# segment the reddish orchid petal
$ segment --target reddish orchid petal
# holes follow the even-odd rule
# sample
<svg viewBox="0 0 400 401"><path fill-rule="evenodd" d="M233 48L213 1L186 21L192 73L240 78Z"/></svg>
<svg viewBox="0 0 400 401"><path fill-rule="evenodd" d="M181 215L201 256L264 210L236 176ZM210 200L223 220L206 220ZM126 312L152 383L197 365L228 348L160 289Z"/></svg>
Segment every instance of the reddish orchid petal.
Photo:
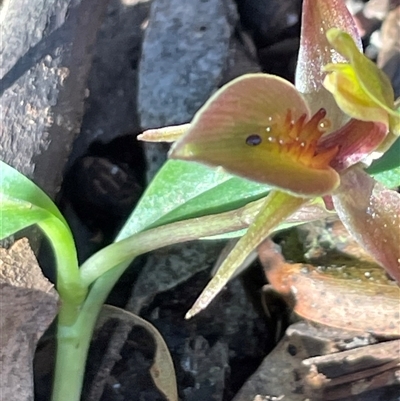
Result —
<svg viewBox="0 0 400 401"><path fill-rule="evenodd" d="M332 95L322 85L326 72L323 72L323 67L327 64L331 63L344 62L345 60L329 43L326 36L326 32L331 28L336 27L349 33L354 39L360 49L362 49L361 41L354 21L343 0L303 0L303 6L301 38L295 81L296 87L305 97L313 114L322 106L327 110L329 118L331 121L331 131L334 131L346 123L350 119L337 105Z"/></svg>
<svg viewBox="0 0 400 401"><path fill-rule="evenodd" d="M347 229L364 249L368 251L386 270L390 275L400 283L400 194L394 191L385 188L360 169L354 168L348 170L341 175L341 185L336 194L332 196L335 208L340 218Z"/></svg>
<svg viewBox="0 0 400 401"><path fill-rule="evenodd" d="M386 124L361 121L352 119L345 126L334 132L322 137L318 145L318 151L323 151L331 148L339 144L339 150L330 165L337 171L341 171L363 160L372 152L376 149L386 136L387 130Z"/></svg>
<svg viewBox="0 0 400 401"><path fill-rule="evenodd" d="M326 34L330 28L338 28L343 31L347 32L352 36L360 50L362 50L361 40L354 20L347 8L343 0L303 0L303 6L301 40L296 75L296 86L301 93L309 93L317 91L321 89L323 80L326 74L322 70L325 65L332 63L345 62L346 60L337 52L334 49L327 39Z"/></svg>
<svg viewBox="0 0 400 401"><path fill-rule="evenodd" d="M271 240L266 240L258 248L258 255L269 282L273 289L281 294L288 303L293 306L295 313L309 320L330 326L388 336L400 335L400 321L399 310L400 288L384 276L382 269L372 263L366 263L364 269L362 259L357 260L359 264L355 266L345 265L339 268L335 266L321 266L317 267L302 263L287 263Z"/></svg>
<svg viewBox="0 0 400 401"><path fill-rule="evenodd" d="M339 176L328 164L338 149L332 148L316 154L316 146L324 130L323 125L326 112L322 109L311 118L306 103L293 85L278 77L265 74L249 74L235 80L218 91L202 108L195 117L188 131L173 147L170 157L196 161L213 166L220 166L232 173L256 181L274 186L288 192L302 196L317 196L329 193L338 186Z"/></svg>

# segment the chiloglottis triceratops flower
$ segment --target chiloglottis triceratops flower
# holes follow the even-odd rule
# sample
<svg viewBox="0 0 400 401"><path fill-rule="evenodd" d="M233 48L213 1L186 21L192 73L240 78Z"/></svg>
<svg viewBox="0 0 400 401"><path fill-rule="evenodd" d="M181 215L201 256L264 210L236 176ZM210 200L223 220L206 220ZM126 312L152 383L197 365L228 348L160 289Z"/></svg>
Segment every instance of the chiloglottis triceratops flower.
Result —
<svg viewBox="0 0 400 401"><path fill-rule="evenodd" d="M200 162L212 166L221 166L229 172L277 188L270 193L256 219L222 264L217 274L210 282L186 317L192 316L205 307L223 287L238 266L273 230L276 226L313 198L323 196L330 196L337 212L346 227L354 236L396 280L400 281L400 253L399 240L400 218L400 195L381 186L362 170L359 164L378 149L388 148L399 131L398 115L394 108L394 95L388 79L360 51L360 42L353 20L342 0L304 0L303 5L303 19L301 43L295 86L279 77L266 74L249 74L235 80L223 87L198 111L189 127L173 146L169 157Z"/></svg>

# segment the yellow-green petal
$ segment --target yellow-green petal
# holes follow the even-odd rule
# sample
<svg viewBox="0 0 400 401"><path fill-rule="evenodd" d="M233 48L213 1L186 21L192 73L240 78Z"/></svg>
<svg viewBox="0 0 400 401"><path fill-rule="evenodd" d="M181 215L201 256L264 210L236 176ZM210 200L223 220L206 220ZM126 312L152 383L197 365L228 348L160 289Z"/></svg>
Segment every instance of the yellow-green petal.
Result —
<svg viewBox="0 0 400 401"><path fill-rule="evenodd" d="M332 93L339 106L351 117L366 121L377 121L385 123L389 126L389 115L393 117L398 117L398 113L394 109L394 93L389 78L375 64L360 52L350 35L336 28L332 28L327 33L327 39L333 47L349 61L349 64L338 63L325 66L324 71L329 73L324 82L324 86ZM383 119L384 112L387 112L387 117Z"/></svg>
<svg viewBox="0 0 400 401"><path fill-rule="evenodd" d="M396 114L395 116L391 115L389 117L389 131L384 139L381 143L375 150L371 160L379 159L385 152L389 150L396 141L400 135L400 97L395 102L395 106Z"/></svg>
<svg viewBox="0 0 400 401"><path fill-rule="evenodd" d="M265 200L265 203L257 216L245 235L239 241L221 265L216 274L208 284L185 317L189 319L207 307L208 305L223 288L242 264L250 253L254 251L259 244L270 235L279 224L284 221L303 205L307 203L308 199L299 198L277 191L272 191Z"/></svg>
<svg viewBox="0 0 400 401"><path fill-rule="evenodd" d="M325 71L329 72L324 81L325 88L332 93L339 107L348 115L359 120L380 122L388 126L389 116L387 111L378 104L368 94L361 85L353 67L348 64L329 64L325 67Z"/></svg>

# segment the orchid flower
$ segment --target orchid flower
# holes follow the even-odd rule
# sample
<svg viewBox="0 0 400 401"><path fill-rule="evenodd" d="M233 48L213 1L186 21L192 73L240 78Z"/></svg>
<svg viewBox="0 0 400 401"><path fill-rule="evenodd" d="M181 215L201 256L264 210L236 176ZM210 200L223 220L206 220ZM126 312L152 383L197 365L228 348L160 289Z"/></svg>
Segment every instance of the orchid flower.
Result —
<svg viewBox="0 0 400 401"><path fill-rule="evenodd" d="M196 114L191 124L167 130L163 133L170 139L177 139L170 152L170 157L197 162L224 169L229 172L273 187L256 219L222 264L220 268L186 316L191 317L207 306L249 254L280 224L300 208L320 196L333 205L338 215L348 230L365 249L371 253L393 278L400 282L400 195L373 180L362 168L387 150L400 133L399 112L395 110L394 94L388 78L362 54L361 43L355 24L342 0L304 0L303 5L301 43L296 74L296 85L276 76L265 74L249 74L234 80L217 91ZM146 140L155 135L153 131L143 136Z"/></svg>

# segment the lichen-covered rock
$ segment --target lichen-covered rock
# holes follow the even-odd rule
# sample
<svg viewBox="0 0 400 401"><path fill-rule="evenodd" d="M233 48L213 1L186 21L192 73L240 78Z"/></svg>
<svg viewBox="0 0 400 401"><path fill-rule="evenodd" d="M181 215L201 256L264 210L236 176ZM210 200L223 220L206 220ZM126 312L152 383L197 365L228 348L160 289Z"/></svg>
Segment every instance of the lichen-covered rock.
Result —
<svg viewBox="0 0 400 401"><path fill-rule="evenodd" d="M92 47L107 3L90 0L44 0L5 0L0 3L0 113L2 120L0 127L0 158L31 178L53 198L58 192L62 177L62 173L74 138L80 127L88 72L92 58Z"/></svg>

